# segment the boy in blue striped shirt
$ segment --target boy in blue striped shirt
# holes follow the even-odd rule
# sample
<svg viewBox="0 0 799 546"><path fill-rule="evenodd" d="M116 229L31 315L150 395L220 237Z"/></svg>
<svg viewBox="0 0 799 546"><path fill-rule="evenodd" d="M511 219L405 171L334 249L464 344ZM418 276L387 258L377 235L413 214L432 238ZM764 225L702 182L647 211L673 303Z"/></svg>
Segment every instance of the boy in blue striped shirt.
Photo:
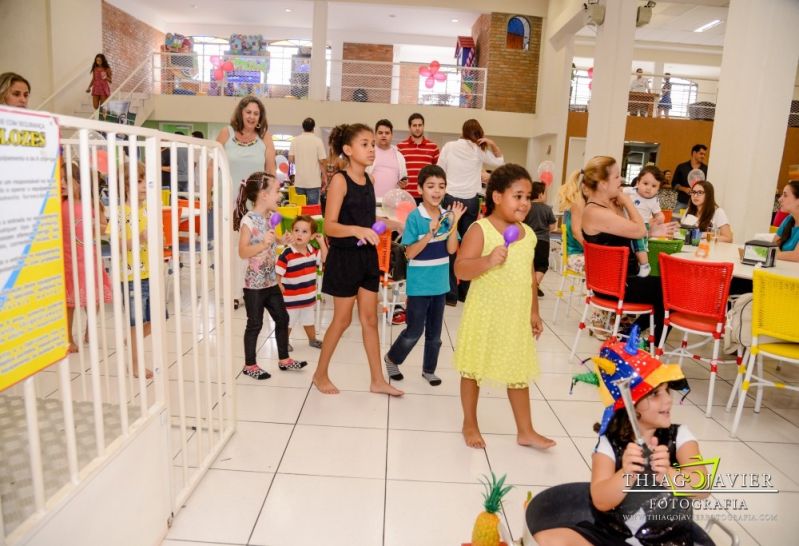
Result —
<svg viewBox="0 0 799 546"><path fill-rule="evenodd" d="M449 256L458 250L458 232L453 228L446 237L437 237L444 212L441 203L446 193L446 175L443 169L435 165L427 165L420 170L418 177L419 190L422 197L422 203L408 215L402 241L405 246L408 262L406 290L407 294L406 327L395 341L384 359L388 376L394 380L402 380L404 375L398 369L424 332L425 342L423 361L423 377L433 386L441 385L441 380L435 374L441 343L441 333L445 303L445 296L449 291ZM454 218L448 218L450 225L456 225L465 210L464 205L456 201L451 208Z"/></svg>

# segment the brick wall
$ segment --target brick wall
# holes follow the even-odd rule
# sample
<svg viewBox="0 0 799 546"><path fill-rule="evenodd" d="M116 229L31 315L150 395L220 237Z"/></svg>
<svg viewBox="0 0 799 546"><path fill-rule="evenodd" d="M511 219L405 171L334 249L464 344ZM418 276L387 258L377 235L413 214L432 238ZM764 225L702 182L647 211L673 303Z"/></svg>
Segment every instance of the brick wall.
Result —
<svg viewBox="0 0 799 546"><path fill-rule="evenodd" d="M350 43L343 43L342 84L341 101L353 101L353 94L358 90L364 90L368 99L363 102L381 103L391 103L392 69L392 64L349 63L345 61L367 61L393 63L393 45Z"/></svg>
<svg viewBox="0 0 799 546"><path fill-rule="evenodd" d="M113 79L112 92L151 54L158 51L164 40L165 34L106 2L102 2L103 52L113 70ZM147 76L148 89L152 81L152 71L147 71ZM130 85L134 85L139 78L134 77Z"/></svg>
<svg viewBox="0 0 799 546"><path fill-rule="evenodd" d="M487 68L486 110L528 113L535 113L540 56L542 27L543 19L536 17L525 16L530 25L530 42L527 50L507 48L507 23L515 14L493 13L489 15L482 15L474 24L472 30L476 44L478 57L478 66Z"/></svg>

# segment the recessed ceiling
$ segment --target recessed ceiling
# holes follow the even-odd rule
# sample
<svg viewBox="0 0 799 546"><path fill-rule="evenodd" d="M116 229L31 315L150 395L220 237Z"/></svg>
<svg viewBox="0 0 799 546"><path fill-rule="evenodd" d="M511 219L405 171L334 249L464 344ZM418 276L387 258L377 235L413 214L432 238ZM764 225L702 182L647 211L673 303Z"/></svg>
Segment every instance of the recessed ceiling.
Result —
<svg viewBox="0 0 799 546"><path fill-rule="evenodd" d="M651 23L637 29L635 36L636 41L650 42L660 42L693 45L715 46L722 47L723 43L728 9L725 2L714 1L705 3L713 5L701 5L679 2L663 2L659 1L653 9ZM721 24L704 32L698 33L694 30L714 20L721 20ZM595 29L591 27L585 27L577 34L581 36L595 36Z"/></svg>
<svg viewBox="0 0 799 546"><path fill-rule="evenodd" d="M312 29L314 2L303 0L170 0L109 0L137 17L136 11L158 19L169 31L180 32L181 26L212 25L240 25L247 28L261 26L271 28ZM357 41L357 32L367 31L371 33L402 34L441 37L451 37L459 35L471 35L471 27L480 15L479 12L442 8L423 8L402 5L353 3L349 2L328 2L328 30L352 31L352 41ZM292 38L295 36L281 36L278 38Z"/></svg>

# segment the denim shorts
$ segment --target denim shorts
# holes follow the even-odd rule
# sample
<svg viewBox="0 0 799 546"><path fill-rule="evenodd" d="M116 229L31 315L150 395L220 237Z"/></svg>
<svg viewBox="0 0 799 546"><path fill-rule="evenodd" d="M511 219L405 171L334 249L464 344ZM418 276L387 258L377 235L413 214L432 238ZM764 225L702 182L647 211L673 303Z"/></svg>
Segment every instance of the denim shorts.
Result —
<svg viewBox="0 0 799 546"><path fill-rule="evenodd" d="M141 279L141 286L142 308L142 324L147 323L151 321L149 279ZM130 281L126 284L122 285L123 292L127 289L129 300L129 320L130 326L135 326L135 299L134 282ZM170 318L167 309L166 314L166 319Z"/></svg>

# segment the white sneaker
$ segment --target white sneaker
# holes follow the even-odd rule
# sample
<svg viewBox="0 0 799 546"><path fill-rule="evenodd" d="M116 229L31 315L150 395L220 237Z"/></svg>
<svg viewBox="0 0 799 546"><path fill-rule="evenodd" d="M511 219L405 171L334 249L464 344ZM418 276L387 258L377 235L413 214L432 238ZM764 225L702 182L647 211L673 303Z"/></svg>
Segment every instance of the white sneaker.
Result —
<svg viewBox="0 0 799 546"><path fill-rule="evenodd" d="M646 264L639 264L639 271L637 275L639 277L647 277L650 275L651 271L651 267L648 263Z"/></svg>

